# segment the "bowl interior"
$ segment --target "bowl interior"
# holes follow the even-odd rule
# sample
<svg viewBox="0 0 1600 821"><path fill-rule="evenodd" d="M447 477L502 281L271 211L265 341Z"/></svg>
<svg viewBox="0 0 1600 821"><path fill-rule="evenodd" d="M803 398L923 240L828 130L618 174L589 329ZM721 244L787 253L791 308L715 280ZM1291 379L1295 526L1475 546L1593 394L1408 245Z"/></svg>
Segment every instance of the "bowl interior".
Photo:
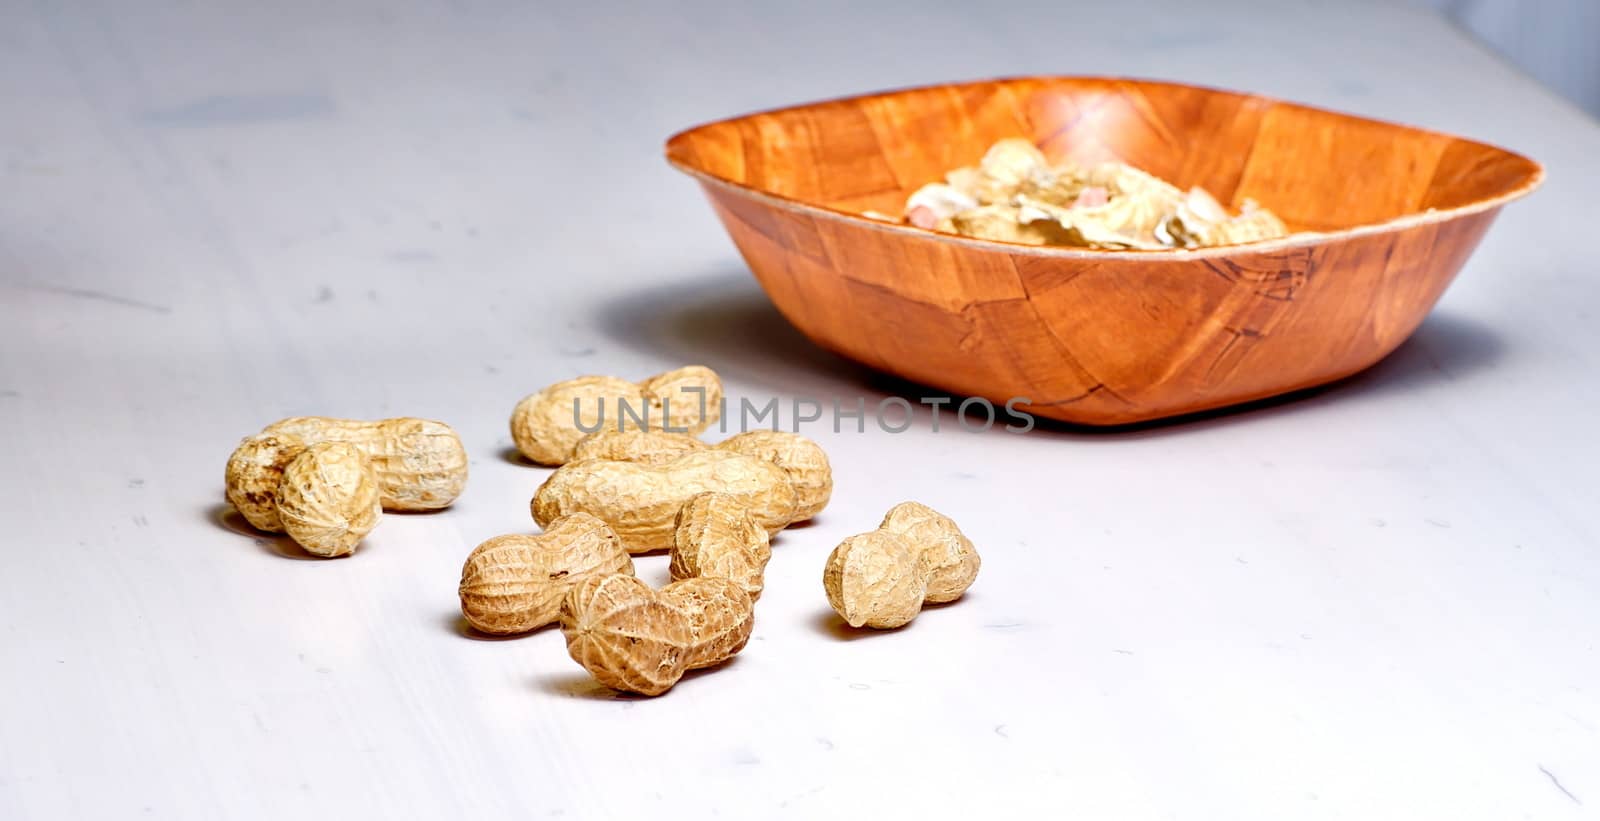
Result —
<svg viewBox="0 0 1600 821"><path fill-rule="evenodd" d="M1183 187L1199 185L1236 209L1247 197L1270 207L1295 230L1331 231L1389 221L1431 209L1455 209L1512 197L1536 186L1542 171L1536 162L1493 146L1443 134L1249 95L1167 83L1093 78L1028 78L911 89L766 112L705 125L674 136L667 145L668 159L686 170L812 205L853 214L868 209L899 215L906 197L922 184L942 179L946 170L975 163L995 140L1024 135L1053 159L1087 164L1110 160L1124 161Z"/></svg>

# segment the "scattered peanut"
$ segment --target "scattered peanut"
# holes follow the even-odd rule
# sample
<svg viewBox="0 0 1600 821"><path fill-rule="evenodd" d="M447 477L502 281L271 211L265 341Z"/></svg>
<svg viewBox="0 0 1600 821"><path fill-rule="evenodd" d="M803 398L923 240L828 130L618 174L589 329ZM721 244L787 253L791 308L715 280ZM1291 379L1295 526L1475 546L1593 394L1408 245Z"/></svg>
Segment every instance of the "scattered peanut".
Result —
<svg viewBox="0 0 1600 821"><path fill-rule="evenodd" d="M975 579L980 562L974 547L950 519L921 504L907 501L890 510L877 530L848 538L830 554L822 578L829 604L851 627L894 628L910 622L919 613L924 602L947 602L959 598Z"/></svg>
<svg viewBox="0 0 1600 821"><path fill-rule="evenodd" d="M925 597L928 568L918 549L901 535L887 531L878 530L846 538L830 555L824 570L823 582L830 606L852 627L895 628L910 622L919 612Z"/></svg>
<svg viewBox="0 0 1600 821"><path fill-rule="evenodd" d="M952 520L925 505L915 502L903 502L890 510L880 525L880 529L898 533L920 549L929 569L924 601L942 603L957 600L973 584L980 568L981 560L972 543Z"/></svg>
<svg viewBox="0 0 1600 821"><path fill-rule="evenodd" d="M679 606L689 617L690 641L685 654L686 671L719 665L739 652L746 646L752 633L754 611L752 598L733 580L718 578L697 578L672 582L662 588L659 596Z"/></svg>
<svg viewBox="0 0 1600 821"><path fill-rule="evenodd" d="M654 696L668 691L688 670L719 664L746 646L753 626L753 605L740 586L726 579L694 579L672 583L658 592L637 578L626 575L591 576L574 585L561 605L560 618L569 654L600 683L614 689Z"/></svg>
<svg viewBox="0 0 1600 821"><path fill-rule="evenodd" d="M523 456L537 464L559 465L571 460L571 450L586 429L620 427L629 420L622 410L624 402L636 413L649 405L639 385L620 378L605 376L585 376L554 384L524 398L515 406L510 419L510 430L517 449Z"/></svg>
<svg viewBox="0 0 1600 821"><path fill-rule="evenodd" d="M449 425L436 421L405 417L371 421L318 417L292 417L269 425L263 433L298 439L305 444L333 441L353 443L371 460L384 509L400 511L433 510L449 506L463 491L468 474L468 458L458 435Z"/></svg>
<svg viewBox="0 0 1600 821"><path fill-rule="evenodd" d="M685 431L697 435L719 418L723 394L720 380L711 369L701 366L685 366L636 383L610 376L586 376L557 383L522 399L513 410L510 422L512 437L520 453L534 463L558 466L574 459L574 447L587 431L644 429Z"/></svg>
<svg viewBox="0 0 1600 821"><path fill-rule="evenodd" d="M284 470L288 462L305 450L300 439L269 434L256 434L243 440L230 457L225 472L225 489L227 498L253 527L266 532L283 532L283 527L277 509L277 496Z"/></svg>
<svg viewBox="0 0 1600 821"><path fill-rule="evenodd" d="M830 499L833 485L831 470L826 454L816 442L796 433L761 429L743 432L712 446L686 434L635 430L626 431L602 430L584 437L574 447L574 460L599 458L659 465L677 458L685 453L709 449L739 453L770 462L785 470L797 494L797 509L794 521L802 521L812 518L824 508Z"/></svg>
<svg viewBox="0 0 1600 821"><path fill-rule="evenodd" d="M719 419L722 407L723 389L719 376L709 367L690 365L662 373L647 379L641 383L643 393L652 399L652 410L658 411L667 424L652 426L663 431L683 431L693 435L698 435Z"/></svg>
<svg viewBox="0 0 1600 821"><path fill-rule="evenodd" d="M797 495L797 509L793 521L802 521L812 518L824 508L830 499L833 486L831 468L825 452L812 440L792 432L767 430L753 430L738 434L716 445L716 449L740 453L770 462L783 469L788 475Z"/></svg>
<svg viewBox="0 0 1600 821"><path fill-rule="evenodd" d="M703 493L690 498L677 515L670 556L670 574L675 581L703 577L729 579L739 584L752 599L759 598L762 591L764 570L771 556L769 534L754 522L736 497L720 493Z"/></svg>
<svg viewBox="0 0 1600 821"><path fill-rule="evenodd" d="M614 689L650 695L661 694L676 683L686 669L685 655L691 639L688 615L674 603L668 602L641 580L627 575L592 576L574 585L561 605L560 620L570 656L588 671L600 683Z"/></svg>
<svg viewBox="0 0 1600 821"><path fill-rule="evenodd" d="M628 430L622 431L609 428L585 436L575 445L571 461L594 459L635 462L645 464L658 464L672 460L686 453L704 450L710 446L688 434L659 431Z"/></svg>
<svg viewBox="0 0 1600 821"><path fill-rule="evenodd" d="M331 557L350 554L360 540L376 526L381 510L377 483L367 456L354 444L342 442L324 442L309 446L286 465L277 492L277 512L284 530L307 551L320 556Z"/></svg>
<svg viewBox="0 0 1600 821"><path fill-rule="evenodd" d="M491 538L474 549L464 564L458 591L463 615L474 628L487 633L510 634L531 631L557 621L562 600L574 584L590 576L616 574L633 575L633 565L616 534L602 521L582 512L552 521L541 535L512 534Z"/></svg>
<svg viewBox="0 0 1600 821"><path fill-rule="evenodd" d="M571 462L554 471L535 493L530 505L535 521L543 526L561 516L587 511L605 521L617 532L630 554L670 548L678 512L691 497L707 491L732 495L749 513L753 521L771 535L794 521L797 499L788 474L774 464L740 454L717 450L700 450L657 465L601 460Z"/></svg>

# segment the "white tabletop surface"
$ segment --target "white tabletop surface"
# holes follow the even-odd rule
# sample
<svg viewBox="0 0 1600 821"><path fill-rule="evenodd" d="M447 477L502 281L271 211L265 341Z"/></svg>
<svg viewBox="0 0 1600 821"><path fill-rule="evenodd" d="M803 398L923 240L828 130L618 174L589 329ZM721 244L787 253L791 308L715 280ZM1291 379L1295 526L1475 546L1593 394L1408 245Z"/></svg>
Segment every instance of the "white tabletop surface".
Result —
<svg viewBox="0 0 1600 821"><path fill-rule="evenodd" d="M1600 812L1600 579L1596 233L1600 127L1430 14L1382 4L1004 3L785 4L638 10L496 3L172 2L0 3L0 533L0 818L876 818L1562 819ZM748 110L893 86L1017 73L1131 74L1223 85L1461 133L1523 151L1548 165L1546 188L1508 209L1414 340L1354 381L1287 404L1136 432L934 433L925 414L903 435L807 427L832 455L838 492L817 523L778 538L753 642L733 663L654 700L616 698L586 681L555 630L498 642L463 635L455 589L463 556L487 536L533 529L526 502L548 471L508 461L506 419L515 400L548 382L594 372L640 377L690 361L715 366L735 399L921 396L806 344L767 304L694 186L661 161L661 140L679 127ZM434 417L457 426L473 457L467 494L447 513L389 516L349 560L309 560L278 539L251 536L221 501L222 464L239 437L293 414ZM955 516L983 551L983 573L968 597L893 633L849 637L830 617L819 579L829 549L908 498ZM664 557L637 563L652 584L666 579Z"/></svg>

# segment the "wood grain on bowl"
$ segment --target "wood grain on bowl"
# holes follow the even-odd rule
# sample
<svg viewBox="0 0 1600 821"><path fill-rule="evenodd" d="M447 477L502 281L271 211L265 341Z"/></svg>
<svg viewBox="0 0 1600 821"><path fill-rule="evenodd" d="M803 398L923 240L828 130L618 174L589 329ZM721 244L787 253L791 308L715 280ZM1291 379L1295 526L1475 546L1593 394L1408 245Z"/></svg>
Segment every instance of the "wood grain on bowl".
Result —
<svg viewBox="0 0 1600 821"><path fill-rule="evenodd" d="M668 140L667 159L699 180L733 241L780 312L809 338L828 349L914 381L998 402L1025 396L1032 414L1088 425L1124 424L1215 408L1327 383L1368 367L1398 347L1421 323L1505 203L1535 189L1543 172L1532 160L1471 140L1248 95L1160 82L1065 77L1015 79L921 88L776 110L699 126ZM1054 161L1124 161L1184 187L1202 185L1234 209L1250 197L1280 214L1293 230L1316 232L1263 243L1186 251L1110 251L1035 247L958 237L864 218L863 209L898 214L908 194L951 168L972 164L998 138L1028 137Z"/></svg>

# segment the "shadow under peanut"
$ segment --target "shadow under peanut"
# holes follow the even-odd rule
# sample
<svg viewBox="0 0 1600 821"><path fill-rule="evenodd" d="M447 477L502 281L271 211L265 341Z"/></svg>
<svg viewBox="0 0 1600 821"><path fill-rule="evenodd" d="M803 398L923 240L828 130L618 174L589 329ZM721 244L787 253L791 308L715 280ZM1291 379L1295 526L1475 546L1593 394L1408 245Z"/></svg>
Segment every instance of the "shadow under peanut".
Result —
<svg viewBox="0 0 1600 821"><path fill-rule="evenodd" d="M929 613L958 605L963 602L972 600L973 596L969 593L954 601L933 603L924 603L917 617L907 624L892 628L852 627L832 609L819 610L811 620L811 625L814 631L828 638L843 641L854 641L877 636L892 635L909 631L919 623L929 618Z"/></svg>
<svg viewBox="0 0 1600 821"><path fill-rule="evenodd" d="M670 696L672 692L688 686L692 686L695 679L727 669L737 664L739 657L735 655L719 664L686 672L672 689L658 696L648 696L615 690L600 684L581 669L538 677L535 682L536 688L544 693L572 698L605 701L620 701L624 702L649 701Z"/></svg>
<svg viewBox="0 0 1600 821"><path fill-rule="evenodd" d="M857 628L852 627L832 609L818 610L810 622L814 631L829 639L843 641L854 641L868 638L878 635L894 634L905 630L908 625L888 630L863 627Z"/></svg>
<svg viewBox="0 0 1600 821"><path fill-rule="evenodd" d="M557 466L539 464L527 458L515 446L508 446L501 449L498 454L502 461L519 467L547 469L552 469Z"/></svg>
<svg viewBox="0 0 1600 821"><path fill-rule="evenodd" d="M553 624L538 628L534 630L519 633L501 634L484 632L473 627L458 609L444 614L440 620L441 625L452 634L472 640L491 643L515 641L554 631L559 633L559 627Z"/></svg>
<svg viewBox="0 0 1600 821"><path fill-rule="evenodd" d="M286 535L265 532L256 529L230 504L220 503L210 507L204 514L208 521L220 528L231 533L250 538L257 547L268 554L287 559L315 561L327 561L327 558L317 556L306 551Z"/></svg>

